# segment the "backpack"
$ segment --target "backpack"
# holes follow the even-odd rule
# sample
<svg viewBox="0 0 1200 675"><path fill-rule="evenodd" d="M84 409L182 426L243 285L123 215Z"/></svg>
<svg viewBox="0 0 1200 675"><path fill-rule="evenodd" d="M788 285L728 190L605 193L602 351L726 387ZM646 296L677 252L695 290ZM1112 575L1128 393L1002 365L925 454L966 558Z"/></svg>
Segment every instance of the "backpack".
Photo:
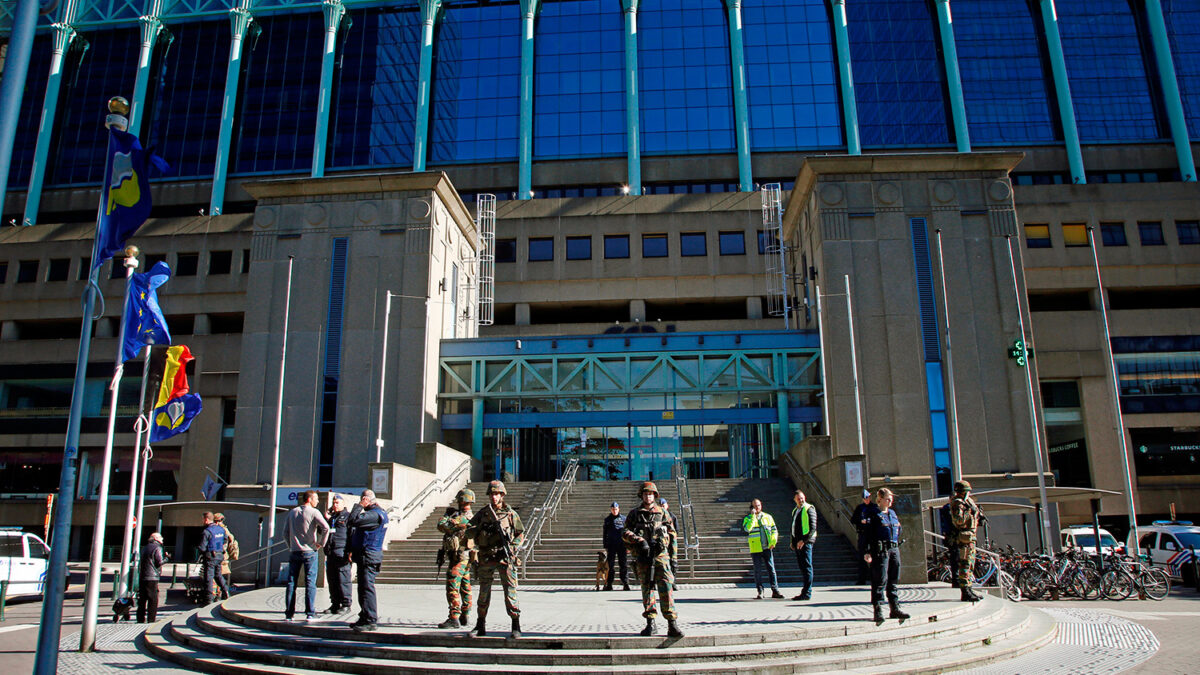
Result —
<svg viewBox="0 0 1200 675"><path fill-rule="evenodd" d="M229 559L232 561L237 561L240 556L240 549L237 540L230 534L228 541L228 545L227 550Z"/></svg>
<svg viewBox="0 0 1200 675"><path fill-rule="evenodd" d="M949 502L938 509L941 533L944 537L949 538L953 536L956 532L951 519L950 512L950 505Z"/></svg>

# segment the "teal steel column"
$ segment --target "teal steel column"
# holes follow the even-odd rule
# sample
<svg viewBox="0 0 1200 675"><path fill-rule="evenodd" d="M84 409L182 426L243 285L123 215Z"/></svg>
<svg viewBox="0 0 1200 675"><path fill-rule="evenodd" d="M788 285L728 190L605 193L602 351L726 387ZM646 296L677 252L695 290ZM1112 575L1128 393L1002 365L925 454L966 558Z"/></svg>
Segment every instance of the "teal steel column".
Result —
<svg viewBox="0 0 1200 675"><path fill-rule="evenodd" d="M323 0L322 9L325 21L325 33L314 146L312 170L311 174L315 179L324 176L329 133L329 126L337 34L346 10L341 0Z"/></svg>
<svg viewBox="0 0 1200 675"><path fill-rule="evenodd" d="M145 99L149 81L152 57L158 37L163 29L163 25L159 19L162 0L150 0L147 14L139 18L141 45L139 50L138 65L133 95L131 101L129 119L129 132L141 137L141 124Z"/></svg>
<svg viewBox="0 0 1200 675"><path fill-rule="evenodd" d="M53 41L50 68L29 183L23 219L23 225L36 225L50 146L55 132L54 123L57 115L58 101L61 91L65 54L79 34L66 21L53 24ZM73 14L72 3L64 12L64 17Z"/></svg>
<svg viewBox="0 0 1200 675"><path fill-rule="evenodd" d="M838 63L847 149L848 155L861 155L861 148L851 58L848 36L845 0L830 0Z"/></svg>
<svg viewBox="0 0 1200 675"><path fill-rule="evenodd" d="M625 99L626 107L627 166L628 195L642 195L640 164L640 113L638 89L637 26L637 15L639 0L622 0L625 26L624 42L626 93Z"/></svg>
<svg viewBox="0 0 1200 675"><path fill-rule="evenodd" d="M429 122L431 101L432 60L434 31L442 0L419 0L422 22L422 36L419 67L419 82L417 106L415 122L413 171L424 171L426 167Z"/></svg>
<svg viewBox="0 0 1200 675"><path fill-rule="evenodd" d="M521 0L520 4L522 15L521 50L520 113L518 199L532 199L532 155L534 71L534 31L536 14L539 8L540 0Z"/></svg>
<svg viewBox="0 0 1200 675"><path fill-rule="evenodd" d="M1197 178L1196 169L1168 38L1160 0L1146 0L1148 20L1169 124L1175 147L1181 174L1185 182L1196 182Z"/></svg>
<svg viewBox="0 0 1200 675"><path fill-rule="evenodd" d="M482 398L476 398L472 400L472 440L471 455L474 459L482 461L483 457L483 445L484 429L483 424L484 404Z"/></svg>
<svg viewBox="0 0 1200 675"><path fill-rule="evenodd" d="M780 446L778 450L780 455L786 454L791 448L792 440L791 442L788 409L788 395L786 391L780 391L776 393L777 400L779 436L779 442Z"/></svg>
<svg viewBox="0 0 1200 675"><path fill-rule="evenodd" d="M39 13L39 0L16 0L6 56L3 66L3 75L0 81L0 213L2 213L7 190L14 142L19 120L22 114L21 106Z"/></svg>
<svg viewBox="0 0 1200 675"><path fill-rule="evenodd" d="M745 192L754 190L751 165L746 84L745 77L745 62L742 32L741 0L725 0L729 26L733 81L733 95L736 139L737 143L739 179L739 190Z"/></svg>
<svg viewBox="0 0 1200 675"><path fill-rule="evenodd" d="M958 152L971 152L966 112L951 15L950 0L937 0L937 10L944 65L947 79L956 144Z"/></svg>
<svg viewBox="0 0 1200 675"><path fill-rule="evenodd" d="M1039 0L1044 29L1046 36L1057 100L1064 133L1064 138L1073 184L1086 184L1086 179L1077 127L1065 64L1060 34L1058 29L1055 0Z"/></svg>
<svg viewBox="0 0 1200 675"><path fill-rule="evenodd" d="M253 19L247 7L252 0L240 0L240 7L230 10L231 30L231 41L215 165L209 213L217 216L222 212L233 131L233 123L237 105L237 95L242 65L241 61L244 39Z"/></svg>

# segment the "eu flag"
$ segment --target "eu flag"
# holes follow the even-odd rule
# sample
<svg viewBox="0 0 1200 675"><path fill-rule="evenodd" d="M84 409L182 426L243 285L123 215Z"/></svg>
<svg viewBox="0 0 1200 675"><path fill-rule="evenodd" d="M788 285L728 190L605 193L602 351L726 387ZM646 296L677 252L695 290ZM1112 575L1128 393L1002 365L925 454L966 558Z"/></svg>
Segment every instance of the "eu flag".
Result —
<svg viewBox="0 0 1200 675"><path fill-rule="evenodd" d="M95 251L92 261L92 270L98 268L115 253L123 249L126 241L148 218L151 208L151 196L148 179L147 162L160 171L165 171L168 167L165 161L151 153L143 150L136 136L110 127L109 149L106 164L107 173L102 191L100 213L97 224Z"/></svg>
<svg viewBox="0 0 1200 675"><path fill-rule="evenodd" d="M170 270L166 263L159 261L148 272L132 274L124 320L123 361L133 360L144 345L171 344L171 339L165 320L158 302L156 289L170 278Z"/></svg>

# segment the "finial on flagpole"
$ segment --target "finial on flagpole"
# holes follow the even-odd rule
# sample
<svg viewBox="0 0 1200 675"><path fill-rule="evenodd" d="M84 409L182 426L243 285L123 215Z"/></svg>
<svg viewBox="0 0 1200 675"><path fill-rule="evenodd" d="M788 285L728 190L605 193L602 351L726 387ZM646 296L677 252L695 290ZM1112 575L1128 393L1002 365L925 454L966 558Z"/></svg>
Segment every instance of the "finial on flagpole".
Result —
<svg viewBox="0 0 1200 675"><path fill-rule="evenodd" d="M128 127L128 115L130 111L130 104L126 98L119 96L114 96L108 100L108 107L110 114L106 117L105 126L110 128L115 127L121 131L126 131Z"/></svg>
<svg viewBox="0 0 1200 675"><path fill-rule="evenodd" d="M124 262L125 267L130 267L135 268L139 265L137 259L140 254L140 249L134 245L127 245L124 250L125 257Z"/></svg>

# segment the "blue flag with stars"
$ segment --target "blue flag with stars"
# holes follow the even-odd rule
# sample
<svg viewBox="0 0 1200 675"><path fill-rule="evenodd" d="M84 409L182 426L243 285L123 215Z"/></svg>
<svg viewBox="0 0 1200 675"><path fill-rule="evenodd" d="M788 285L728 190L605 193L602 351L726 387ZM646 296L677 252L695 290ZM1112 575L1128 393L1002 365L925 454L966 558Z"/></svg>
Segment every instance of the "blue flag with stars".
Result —
<svg viewBox="0 0 1200 675"><path fill-rule="evenodd" d="M134 359L143 346L158 344L171 345L171 339L165 320L158 302L156 289L170 278L170 270L166 263L159 261L147 273L134 273L130 278L129 300L124 318L125 333L122 348L122 361L128 361Z"/></svg>

